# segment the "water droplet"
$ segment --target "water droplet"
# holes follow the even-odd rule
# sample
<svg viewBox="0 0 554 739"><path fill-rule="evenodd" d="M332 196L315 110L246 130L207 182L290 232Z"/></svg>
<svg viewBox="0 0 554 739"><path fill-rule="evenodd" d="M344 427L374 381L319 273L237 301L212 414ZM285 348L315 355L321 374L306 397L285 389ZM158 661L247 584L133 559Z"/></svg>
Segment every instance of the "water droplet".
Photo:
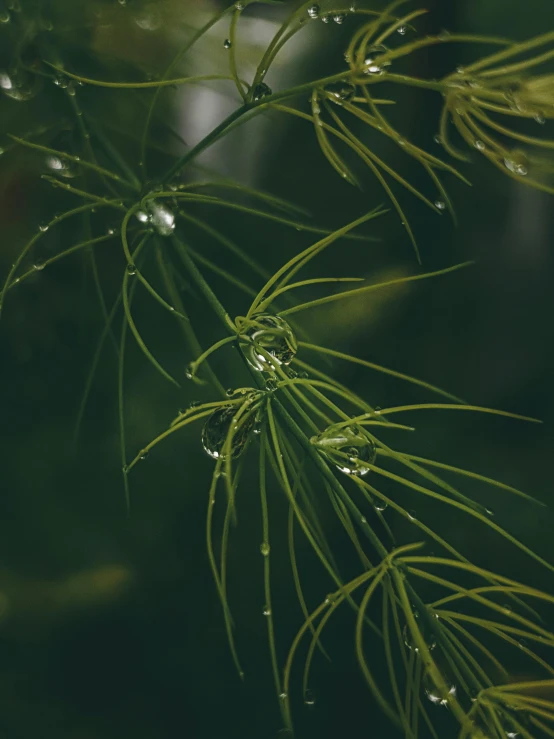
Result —
<svg viewBox="0 0 554 739"><path fill-rule="evenodd" d="M78 165L71 160L65 157L54 155L50 155L46 157L46 166L58 176L60 176L69 179L75 178L78 174Z"/></svg>
<svg viewBox="0 0 554 739"><path fill-rule="evenodd" d="M431 651L436 647L436 640L434 635L426 625L420 622L418 625L419 630L428 649ZM404 643L409 650L414 650L417 654L419 651L419 647L414 646L411 631L406 623L403 630L403 639ZM413 614L417 621L419 619L419 614L415 610Z"/></svg>
<svg viewBox="0 0 554 739"><path fill-rule="evenodd" d="M298 374L298 379L304 379L304 380L309 378L309 376L308 372L304 371L303 371L299 373Z"/></svg>
<svg viewBox="0 0 554 739"><path fill-rule="evenodd" d="M235 5L235 9L239 11L245 10L244 9L245 5L241 2L236 2Z"/></svg>
<svg viewBox="0 0 554 739"><path fill-rule="evenodd" d="M463 66L459 65L456 68L456 73L462 75L464 72L465 71Z"/></svg>
<svg viewBox="0 0 554 739"><path fill-rule="evenodd" d="M169 236L174 232L175 226L175 216L172 210L163 203L157 201L153 199L147 201L143 209L136 211L135 216L140 222L150 224L157 233L162 236Z"/></svg>
<svg viewBox="0 0 554 739"><path fill-rule="evenodd" d="M264 82L260 82L254 87L252 97L253 101L259 101L266 97L271 95L272 91L270 87Z"/></svg>
<svg viewBox="0 0 554 739"><path fill-rule="evenodd" d="M457 689L455 685L451 683L443 677L445 684L445 688L440 688L437 686L429 673L425 673L423 677L423 688L426 696L430 702L436 705L447 706L450 698L456 696Z"/></svg>
<svg viewBox="0 0 554 739"><path fill-rule="evenodd" d="M433 138L434 142L437 144L442 145L442 140L439 134L436 134Z"/></svg>
<svg viewBox="0 0 554 739"><path fill-rule="evenodd" d="M341 80L341 81L329 84L324 90L330 95L333 102L341 102L351 100L354 96L356 92L356 86L345 80Z"/></svg>
<svg viewBox="0 0 554 739"><path fill-rule="evenodd" d="M336 602L338 595L335 593L328 593L326 597L324 602L327 604L331 604L335 602Z"/></svg>
<svg viewBox="0 0 554 739"><path fill-rule="evenodd" d="M287 699L287 693L285 692L281 692L279 696L279 699L283 701Z"/></svg>
<svg viewBox="0 0 554 739"><path fill-rule="evenodd" d="M153 202L150 206L151 210L151 222L158 234L162 236L168 236L172 234L175 228L175 215L165 204Z"/></svg>
<svg viewBox="0 0 554 739"><path fill-rule="evenodd" d="M367 54L362 71L366 74L379 75L383 74L386 68L390 66L391 62L389 61L382 60L383 55L387 53L388 49L383 45L378 45L368 49Z"/></svg>
<svg viewBox="0 0 554 739"><path fill-rule="evenodd" d="M484 151L486 147L484 142L481 140L475 140L474 143L475 148L479 151Z"/></svg>
<svg viewBox="0 0 554 739"><path fill-rule="evenodd" d="M413 522L417 521L416 513L414 510L410 510L406 513L408 514L408 519Z"/></svg>
<svg viewBox="0 0 554 739"><path fill-rule="evenodd" d="M319 15L320 10L320 6L318 4L314 4L314 5L309 6L307 10L308 16L312 19L317 19Z"/></svg>
<svg viewBox="0 0 554 739"><path fill-rule="evenodd" d="M48 222L44 222L44 223L39 224L38 228L40 232L44 232L48 231L50 225Z"/></svg>
<svg viewBox="0 0 554 739"><path fill-rule="evenodd" d="M324 15L320 17L323 23L327 24L330 22L331 18L331 16L327 14Z"/></svg>
<svg viewBox="0 0 554 739"><path fill-rule="evenodd" d="M36 271L42 271L45 267L45 262L41 260L36 260L33 264L33 269Z"/></svg>
<svg viewBox="0 0 554 739"><path fill-rule="evenodd" d="M67 89L69 82L69 78L64 75L65 74L60 73L56 73L53 79L53 83L57 86L63 89Z"/></svg>
<svg viewBox="0 0 554 739"><path fill-rule="evenodd" d="M134 264L130 263L126 266L126 271L129 276L133 276L136 275L136 267Z"/></svg>
<svg viewBox="0 0 554 739"><path fill-rule="evenodd" d="M374 501L373 505L376 511L382 512L385 511L388 507L388 503L382 500L378 499Z"/></svg>
<svg viewBox="0 0 554 739"><path fill-rule="evenodd" d="M360 520L360 521L363 525L367 524L367 520L363 515Z"/></svg>
<svg viewBox="0 0 554 739"><path fill-rule="evenodd" d="M231 388L228 388L226 391L226 396L228 397L232 397L235 393L235 389Z"/></svg>
<svg viewBox="0 0 554 739"><path fill-rule="evenodd" d="M441 211L446 209L446 204L444 201L440 200L436 200L434 204L437 209L441 210Z"/></svg>
<svg viewBox="0 0 554 739"><path fill-rule="evenodd" d="M490 516L494 516L495 514L493 510L489 508L485 508L486 513Z"/></svg>
<svg viewBox="0 0 554 739"><path fill-rule="evenodd" d="M265 606L263 610L263 614L265 617L269 617L271 614L271 609L267 606Z"/></svg>
<svg viewBox="0 0 554 739"><path fill-rule="evenodd" d="M17 101L25 101L31 99L37 95L42 86L42 79L26 70L13 68L8 72L0 72L0 87L6 96Z"/></svg>
<svg viewBox="0 0 554 739"><path fill-rule="evenodd" d="M509 158L504 158L504 163L507 169L518 176L526 176L528 173L528 159L524 152L518 150L514 150Z"/></svg>
<svg viewBox="0 0 554 739"><path fill-rule="evenodd" d="M111 236L115 235L118 231L118 229L114 227L108 227L106 234Z"/></svg>
<svg viewBox="0 0 554 739"><path fill-rule="evenodd" d="M345 16L344 14L334 14L333 17L333 21L337 24L342 24L344 20Z"/></svg>
<svg viewBox="0 0 554 739"><path fill-rule="evenodd" d="M151 219L151 216L143 210L139 210L135 212L135 217L142 223L149 223Z"/></svg>
<svg viewBox="0 0 554 739"><path fill-rule="evenodd" d="M202 430L202 444L208 455L215 459L224 459L223 448L231 432L230 447L231 457L236 458L243 452L254 424L254 415L244 416L237 420L234 419L238 411L237 407L224 406L215 410L208 418Z"/></svg>
<svg viewBox="0 0 554 739"><path fill-rule="evenodd" d="M145 4L134 17L134 22L140 29L148 31L156 31L161 25L162 19L160 9L154 2Z"/></svg>
<svg viewBox="0 0 554 739"><path fill-rule="evenodd" d="M404 36L405 35L407 31L407 27L404 25L402 25L398 27L397 32L402 36Z"/></svg>
<svg viewBox="0 0 554 739"><path fill-rule="evenodd" d="M262 542L260 546L260 550L261 554L265 557L269 555L270 551L270 546L268 542Z"/></svg>
<svg viewBox="0 0 554 739"><path fill-rule="evenodd" d="M190 411L191 410L199 406L200 405L200 401L196 400L191 400L188 407Z"/></svg>
<svg viewBox="0 0 554 739"><path fill-rule="evenodd" d="M10 22L11 18L9 11L1 9L0 10L0 24L6 24Z"/></svg>
<svg viewBox="0 0 554 739"><path fill-rule="evenodd" d="M265 313L261 313L252 317L251 321L247 322L240 336L241 342L241 348L249 364L259 371L273 371L275 365L283 365L288 366L296 355L297 347L296 338L289 324L281 316Z"/></svg>
<svg viewBox="0 0 554 739"><path fill-rule="evenodd" d="M277 390L278 386L278 382L276 378L272 377L271 377L266 380L265 385L265 389L270 392Z"/></svg>
<svg viewBox="0 0 554 739"><path fill-rule="evenodd" d="M374 464L377 456L376 447L372 440L357 431L356 427L350 426L337 428L331 425L324 432L310 439L311 443L315 445L323 455L337 467L342 473L358 476L366 475Z"/></svg>
<svg viewBox="0 0 554 739"><path fill-rule="evenodd" d="M505 604L501 607L503 608L503 613L508 616L510 616L513 614L513 610L511 606L507 604Z"/></svg>
<svg viewBox="0 0 554 739"><path fill-rule="evenodd" d="M191 380L193 379L194 375L194 367L193 363L189 363L185 369L185 375L186 379Z"/></svg>
<svg viewBox="0 0 554 739"><path fill-rule="evenodd" d="M230 39L225 39L224 43L223 44L224 49L228 50L229 49L232 47L232 43Z"/></svg>
<svg viewBox="0 0 554 739"><path fill-rule="evenodd" d="M149 451L147 450L143 450L139 455L139 459L141 460L145 460L147 459L149 455Z"/></svg>
<svg viewBox="0 0 554 739"><path fill-rule="evenodd" d="M539 124L544 125L546 121L546 119L544 115L540 113L538 113L534 116L534 120Z"/></svg>
<svg viewBox="0 0 554 739"><path fill-rule="evenodd" d="M316 701L316 695L314 690L307 688L304 693L304 702L306 706L312 707L315 705Z"/></svg>

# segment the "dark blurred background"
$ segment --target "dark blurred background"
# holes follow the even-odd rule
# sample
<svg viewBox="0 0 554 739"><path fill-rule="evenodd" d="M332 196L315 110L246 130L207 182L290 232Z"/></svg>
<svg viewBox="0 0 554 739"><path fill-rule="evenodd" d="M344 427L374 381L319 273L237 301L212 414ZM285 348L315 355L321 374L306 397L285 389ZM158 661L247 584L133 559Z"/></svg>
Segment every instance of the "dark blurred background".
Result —
<svg viewBox="0 0 554 739"><path fill-rule="evenodd" d="M76 416L102 326L87 259L77 255L44 270L9 294L0 326L0 563L0 737L116 738L275 739L281 727L266 643L259 544L261 539L255 459L249 464L239 503L239 524L230 537L229 594L246 681L236 678L226 642L222 616L205 551L204 525L211 460L201 452L199 427L184 431L156 449L131 478L131 515L126 516L118 448L115 356L107 342L76 443L74 439ZM301 323L315 341L435 383L474 403L538 417L542 426L463 413L414 413L417 436L398 439L398 447L503 480L551 505L554 428L553 357L553 211L550 197L504 177L473 151L471 165L461 167L472 188L451 178L445 181L458 213L458 227L400 192L427 269L472 259L476 265L462 272L301 315ZM92 77L116 80L159 76L188 36L221 7L214 2L115 0L2 2L0 19L0 69L8 70L16 54L44 55ZM387 199L369 176L362 194L341 181L321 155L311 126L274 113L238 129L202 157L202 166L307 207L316 223L333 229ZM39 179L44 164L38 155L13 146L5 134L59 129L50 145L74 144L72 103L66 91L46 81L31 100L0 96L0 268L2 276L42 221L75 203ZM299 737L388 737L394 734L371 700L355 664L353 628L346 614L331 628L325 645L333 658L331 665L316 655L313 683L318 699L312 710L295 703ZM184 382L181 392L164 383L136 349L129 347L126 374L127 437L131 454L160 432L183 405L212 397L183 379L189 351L148 298L137 304L137 319L165 363ZM162 94L148 161L152 179L238 105L233 87L216 84ZM554 6L541 0L428 0L429 15L417 23L417 33L467 31L523 39L553 27ZM404 494L403 502L478 563L551 591L550 573L474 522ZM380 242L342 242L320 259L320 274L362 275L375 281L416 271L415 255L394 213L365 228ZM282 53L266 80L275 90L339 69L355 20L347 17L342 25L311 23ZM147 95L84 86L75 92L86 122L101 129L135 169ZM552 512L496 490L470 484L463 489L495 510L495 520L546 558L552 558ZM272 270L311 241L308 234L219 211L212 221ZM302 618L295 601L286 554L286 510L280 490L271 492L274 608L280 652L283 656ZM441 100L431 93L385 89L399 98L390 118L405 136L441 157L445 153L435 141ZM331 368L338 379L379 407L430 399L429 395L362 368L337 362ZM255 4L244 13L237 42L242 75L250 79L256 61L286 13L285 8ZM448 45L414 56L405 68L418 77L439 77L482 52L474 46ZM225 70L227 23L216 26L178 68L179 76ZM99 250L99 267L108 300L114 298L124 261L116 239ZM301 542L298 557L311 607L331 586ZM385 141L374 139L378 152L432 198L434 193L416 165ZM219 338L217 323L192 289L185 299L203 345ZM194 247L257 288L259 283L197 231ZM44 259L77 240L68 221L42 239L37 258ZM225 281L209 278L231 314L245 313L248 301ZM214 363L226 387L245 383L240 366L224 355ZM389 511L388 521L401 542L421 539ZM102 217L93 226L102 230L119 225ZM167 133L166 123L177 129L185 145ZM336 532L337 523L326 521L331 539ZM548 125L535 133L548 136Z"/></svg>

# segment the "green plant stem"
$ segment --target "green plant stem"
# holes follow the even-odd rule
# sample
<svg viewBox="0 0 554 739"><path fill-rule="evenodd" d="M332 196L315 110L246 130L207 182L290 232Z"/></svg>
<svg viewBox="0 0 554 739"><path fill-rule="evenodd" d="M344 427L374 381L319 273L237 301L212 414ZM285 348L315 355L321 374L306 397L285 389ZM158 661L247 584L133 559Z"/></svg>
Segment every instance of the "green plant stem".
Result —
<svg viewBox="0 0 554 739"><path fill-rule="evenodd" d="M191 161L208 148L232 128L246 120L246 114L257 114L269 104L310 92L315 88L342 81L348 77L356 79L351 73L342 72L319 79L298 85L287 90L269 95L260 100L243 104L239 107L219 124L197 144L179 159L165 174L162 178L163 181L169 181L173 178ZM369 81L365 75L362 81L367 84L375 84L387 81L436 91L443 92L447 86L444 82L414 78L407 75L397 75L388 73Z"/></svg>
<svg viewBox="0 0 554 739"><path fill-rule="evenodd" d="M197 144L179 159L166 173L162 179L164 181L169 181L177 175L186 164L195 158L215 142L231 125L245 114L249 110L250 106L245 104L239 107L219 124L206 136Z"/></svg>
<svg viewBox="0 0 554 739"><path fill-rule="evenodd" d="M232 320L201 273L181 240L174 236L173 240L184 264L189 274L196 283L206 300L227 329L236 333L236 329Z"/></svg>
<svg viewBox="0 0 554 739"><path fill-rule="evenodd" d="M357 520L360 518L358 509L330 469L310 443L309 439L281 402L276 399L275 406L280 418L290 430L315 465ZM223 306L198 269L196 265L180 241L176 240L184 263L190 275L210 306L225 326L227 330L236 331L234 324ZM364 527L363 531L382 558L386 557L389 553L380 540L370 527ZM257 384L262 384L257 376L256 376Z"/></svg>

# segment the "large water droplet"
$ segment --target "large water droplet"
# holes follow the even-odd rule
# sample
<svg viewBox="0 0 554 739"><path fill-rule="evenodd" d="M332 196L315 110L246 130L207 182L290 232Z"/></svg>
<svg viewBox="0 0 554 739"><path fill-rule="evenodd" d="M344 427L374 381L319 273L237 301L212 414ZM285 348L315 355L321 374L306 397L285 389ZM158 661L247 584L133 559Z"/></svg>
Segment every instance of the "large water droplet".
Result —
<svg viewBox="0 0 554 739"><path fill-rule="evenodd" d="M266 97L271 95L272 91L270 87L264 82L260 82L254 87L252 97L253 101L259 101Z"/></svg>
<svg viewBox="0 0 554 739"><path fill-rule="evenodd" d="M356 426L352 426L337 428L331 426L319 435L311 438L311 443L315 445L323 455L333 463L340 471L351 475L362 476L368 473L375 462L377 454L375 445L371 439L360 433Z"/></svg>
<svg viewBox="0 0 554 739"><path fill-rule="evenodd" d="M450 697L455 697L457 689L455 685L451 683L443 677L445 684L445 688L440 688L437 686L429 673L425 673L423 679L423 688L426 696L430 702L436 705L447 706Z"/></svg>
<svg viewBox="0 0 554 739"><path fill-rule="evenodd" d="M418 628L428 649L431 651L436 647L436 640L431 628L420 620L417 611L414 611L414 616L418 622ZM415 645L412 637L412 633L406 623L403 630L403 639L404 643L409 650L414 650L417 654L419 651L419 647Z"/></svg>
<svg viewBox="0 0 554 739"><path fill-rule="evenodd" d="M407 31L407 27L404 25L402 25L398 27L397 31L399 35L403 36L405 35Z"/></svg>
<svg viewBox="0 0 554 739"><path fill-rule="evenodd" d="M65 157L54 155L48 155L46 158L46 165L55 175L70 179L75 178L79 173L77 163Z"/></svg>
<svg viewBox="0 0 554 739"><path fill-rule="evenodd" d="M150 205L151 215L151 222L156 231L162 236L168 236L172 234L175 228L175 217L173 212L165 204L154 202Z"/></svg>
<svg viewBox="0 0 554 739"><path fill-rule="evenodd" d="M271 614L271 610L268 606L264 606L263 613L263 614L265 617L269 617Z"/></svg>
<svg viewBox="0 0 554 739"><path fill-rule="evenodd" d="M54 84L62 89L66 89L68 86L70 81L68 77L61 73L56 73L53 79Z"/></svg>
<svg viewBox="0 0 554 739"><path fill-rule="evenodd" d="M307 11L308 15L311 19L317 19L319 15L320 11L320 7L318 4L314 4L310 6L309 6Z"/></svg>
<svg viewBox="0 0 554 739"><path fill-rule="evenodd" d="M12 69L8 72L0 72L0 87L5 95L16 101L25 101L35 97L42 87L42 82L41 78L26 71L21 69Z"/></svg>
<svg viewBox="0 0 554 739"><path fill-rule="evenodd" d="M342 24L344 20L345 16L344 14L334 14L333 17L333 21L337 24Z"/></svg>
<svg viewBox="0 0 554 739"><path fill-rule="evenodd" d="M232 47L232 43L230 39L225 39L224 43L223 44L224 49L228 50L229 49Z"/></svg>
<svg viewBox="0 0 554 739"><path fill-rule="evenodd" d="M208 418L202 430L202 444L208 455L215 459L224 459L223 449L230 431L234 430L230 443L231 458L237 458L242 452L246 445L255 421L253 413L246 418L243 414L240 419L234 420L238 410L237 406L225 406L215 410Z"/></svg>
<svg viewBox="0 0 554 739"><path fill-rule="evenodd" d="M345 80L341 80L341 81L330 84L325 88L326 92L330 94L331 98L334 102L341 102L350 100L354 97L356 90L356 86Z"/></svg>
<svg viewBox="0 0 554 739"><path fill-rule="evenodd" d="M478 139L479 140L475 140L474 143L475 148L479 151L484 151L486 147L484 142L483 141Z"/></svg>
<svg viewBox="0 0 554 739"><path fill-rule="evenodd" d="M362 71L366 74L377 75L383 74L386 68L390 66L391 62L382 59L383 55L387 53L388 49L383 45L377 45L368 49L366 57Z"/></svg>
<svg viewBox="0 0 554 739"><path fill-rule="evenodd" d="M526 176L528 173L528 159L524 152L520 150L515 150L511 152L511 156L504 159L504 163L507 169L518 176Z"/></svg>
<svg viewBox="0 0 554 739"><path fill-rule="evenodd" d="M296 355L297 347L296 337L289 324L281 316L265 313L261 313L254 316L241 334L241 348L248 362L259 371L273 371L276 364L288 366Z"/></svg>
<svg viewBox="0 0 554 739"><path fill-rule="evenodd" d="M142 223L150 224L157 233L162 236L169 236L174 232L175 226L175 216L172 210L163 203L153 199L146 202L144 209L136 211L135 215L138 220Z"/></svg>

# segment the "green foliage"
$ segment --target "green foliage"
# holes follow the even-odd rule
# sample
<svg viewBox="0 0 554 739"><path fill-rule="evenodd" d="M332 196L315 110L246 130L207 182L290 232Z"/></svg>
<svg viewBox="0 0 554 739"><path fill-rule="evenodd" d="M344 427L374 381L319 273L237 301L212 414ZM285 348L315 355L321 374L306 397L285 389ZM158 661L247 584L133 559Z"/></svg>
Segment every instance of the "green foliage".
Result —
<svg viewBox="0 0 554 739"><path fill-rule="evenodd" d="M268 644L275 689L285 729L293 731L294 661L305 636L309 641L301 687L310 704L310 675L317 647L326 656L321 634L340 605L353 610L355 653L372 696L404 737L438 736L431 702L447 706L460 739L554 736L554 702L536 695L552 686L554 670L544 652L554 646L554 638L536 610L554 604L554 597L477 565L402 503L402 491L428 498L464 516L493 540L499 536L521 551L530 566L554 567L495 521L491 512L462 486L474 480L539 504L520 490L477 473L404 451L393 439L413 436L412 413L445 411L494 414L532 423L537 420L471 404L425 381L310 341L296 315L338 301L353 302L368 294L428 278L454 279L465 264L368 283L357 274L322 277L316 259L343 240L367 242L367 227L388 212L380 206L336 229L313 225L302 206L197 168L197 157L237 127L272 110L311 123L320 150L341 179L362 191L369 176L376 179L419 256L418 244L400 197L408 192L435 213L454 211L442 178L468 179L445 157L468 158L459 148L465 144L521 184L551 192L549 152L554 142L530 134L515 123L554 119L553 75L541 69L554 57L552 32L520 44L501 38L441 34L403 40L424 11L403 12L404 2L394 2L382 11L364 7L320 9L312 3L295 4L268 46L249 81L243 79L239 58L241 18L249 5L235 3L198 28L161 75L149 80L140 68L128 71L137 81L104 80L102 58L92 48L81 75L61 37L46 41L40 7L29 2L25 19L14 10L14 59L0 81L7 96L25 104L47 84L56 83L73 108L72 149L54 145L60 131L56 121L10 135L8 147L28 148L30 156L46 157L50 173L42 178L65 197L71 206L51 219L21 247L3 282L0 309L35 272L81 251L89 258L104 322L79 418L80 422L104 343L112 340L117 357L121 457L126 498L132 514L131 479L140 484L140 460L167 438L202 420L204 446L215 462L207 496L206 545L233 660L243 678L227 587L229 538L238 521L246 459L256 466L259 476L261 548ZM131 338L161 379L179 387L180 382L157 356L135 308L141 298L150 300L158 322L174 322L191 358L186 377L209 388L213 398L181 412L164 431L129 454L126 443L125 359ZM164 88L224 82L236 90L237 108L198 143L180 156L164 154L165 169L151 166L159 158L152 127L162 128L164 140L180 140L159 112ZM334 73L273 92L264 80L284 46L320 16L340 26L346 14L353 23L343 62ZM272 273L217 226L222 209L241 215L246 230L253 223L275 224L319 237ZM442 94L441 136L445 161L407 140L387 118L402 87ZM325 361L331 357L383 373L447 400L378 408L336 380ZM272 539L286 537L295 590L304 617L282 668L271 595ZM81 87L134 91L129 103L143 115L137 167L114 131L95 120L94 109L81 106ZM421 50L454 43L496 49L439 80L410 76L409 59ZM216 23L227 24L228 70L174 77L180 62ZM335 588L311 611L302 584L295 540L298 532L304 537ZM420 164L436 195L425 195L379 152L385 139ZM43 262L29 267L42 236L69 219L81 234ZM97 249L118 244L124 257L112 303L95 261ZM198 317L184 307L182 283L199 297L197 313L211 310L219 323L219 337L208 347L197 336ZM226 392L212 360L232 347L240 354L245 386ZM345 577L337 563L336 545L325 524L333 515L359 561L359 573ZM491 637L523 658L536 679L514 684ZM212 286L211 275L228 282L247 305L243 315L233 317ZM271 523L274 491L280 491L289 509L287 531L275 530ZM397 542L384 513L386 508L412 524L412 540ZM211 258L195 248L195 232L203 232L234 265ZM388 674L376 675L369 656L381 649ZM443 556L419 554L420 540L436 545ZM119 224L105 232L105 212Z"/></svg>

